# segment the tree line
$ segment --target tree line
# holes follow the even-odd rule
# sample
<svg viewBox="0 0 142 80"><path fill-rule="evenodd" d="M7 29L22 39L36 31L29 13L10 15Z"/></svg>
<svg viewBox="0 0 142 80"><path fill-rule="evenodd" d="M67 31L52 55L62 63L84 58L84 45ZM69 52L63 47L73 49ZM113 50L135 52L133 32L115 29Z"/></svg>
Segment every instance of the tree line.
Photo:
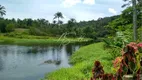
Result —
<svg viewBox="0 0 142 80"><path fill-rule="evenodd" d="M60 12L55 13L53 17L53 21L51 24L48 20L44 19L36 19L34 20L30 18L22 19L24 20L18 19L17 20L13 18L14 19L6 19L2 17L5 13L6 12L4 7L2 6L0 6L4 8L0 8L1 13L0 24L0 32L3 33L7 33L14 32L15 29L18 28L28 29L29 31L29 35L44 36L60 36L65 33L67 33L66 37L81 37L92 38L96 40L97 40L104 37L108 34L109 34L109 29L105 28L106 25L110 22L118 18L120 16L114 16L110 17L100 18L98 20L82 21L78 22L73 18L69 19L67 23L63 23L62 19L64 18L62 13Z"/></svg>

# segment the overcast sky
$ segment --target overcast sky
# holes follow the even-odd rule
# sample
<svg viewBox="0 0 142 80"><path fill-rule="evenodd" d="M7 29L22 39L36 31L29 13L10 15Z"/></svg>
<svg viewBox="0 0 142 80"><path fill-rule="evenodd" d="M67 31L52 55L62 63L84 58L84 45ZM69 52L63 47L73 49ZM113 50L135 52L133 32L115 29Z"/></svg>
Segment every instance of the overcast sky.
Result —
<svg viewBox="0 0 142 80"><path fill-rule="evenodd" d="M40 18L44 18L52 22L53 18L55 13L59 11L63 13L64 17L63 21L65 21L65 22L71 18L75 18L77 21L81 21L85 20L86 21L95 19L93 20L95 20L101 17L112 16L112 15L116 15L120 14L123 9L123 8L120 7L124 4L123 0L0 0L0 4L4 6L5 6L7 13L6 11L6 16L3 17L8 18L21 18L19 19L30 18L35 19Z"/></svg>

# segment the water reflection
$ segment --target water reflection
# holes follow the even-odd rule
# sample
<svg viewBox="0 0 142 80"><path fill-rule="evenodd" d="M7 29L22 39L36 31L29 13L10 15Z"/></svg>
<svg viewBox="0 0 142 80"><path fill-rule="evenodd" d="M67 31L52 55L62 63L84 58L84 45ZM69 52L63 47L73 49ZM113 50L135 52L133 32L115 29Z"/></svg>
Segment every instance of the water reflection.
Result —
<svg viewBox="0 0 142 80"><path fill-rule="evenodd" d="M26 46L8 45L0 45L0 80L35 80L39 80L39 79L44 77L44 74L49 72L53 71L62 67L70 67L70 65L68 63L69 56L73 54L72 53L80 47L79 45L72 45L54 46ZM49 63L45 63L46 60Z"/></svg>
<svg viewBox="0 0 142 80"><path fill-rule="evenodd" d="M0 58L0 71L4 70L3 69L3 62L1 58L1 55Z"/></svg>

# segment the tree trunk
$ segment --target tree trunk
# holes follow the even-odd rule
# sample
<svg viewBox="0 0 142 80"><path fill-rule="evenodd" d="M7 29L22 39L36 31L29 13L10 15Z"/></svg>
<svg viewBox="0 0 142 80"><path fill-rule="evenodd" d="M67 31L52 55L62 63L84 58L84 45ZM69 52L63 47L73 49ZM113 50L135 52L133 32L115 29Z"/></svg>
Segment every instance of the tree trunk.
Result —
<svg viewBox="0 0 142 80"><path fill-rule="evenodd" d="M59 16L58 18L58 27L59 25Z"/></svg>
<svg viewBox="0 0 142 80"><path fill-rule="evenodd" d="M136 0L132 0L133 8L133 31L134 41L138 40L137 39L137 18L136 5Z"/></svg>

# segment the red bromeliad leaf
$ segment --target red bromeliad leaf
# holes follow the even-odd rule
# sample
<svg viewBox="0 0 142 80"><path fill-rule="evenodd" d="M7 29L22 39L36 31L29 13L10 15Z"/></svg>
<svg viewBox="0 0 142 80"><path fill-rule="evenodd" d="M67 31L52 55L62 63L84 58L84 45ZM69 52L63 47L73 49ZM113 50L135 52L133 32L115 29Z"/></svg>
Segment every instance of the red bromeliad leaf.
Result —
<svg viewBox="0 0 142 80"><path fill-rule="evenodd" d="M97 79L102 78L102 76L104 73L103 67L102 66L100 62L99 61L95 61L94 64L94 68L92 70L93 75L92 80L96 80Z"/></svg>
<svg viewBox="0 0 142 80"><path fill-rule="evenodd" d="M142 43L140 43L136 46L138 46L138 49L141 54L142 52Z"/></svg>
<svg viewBox="0 0 142 80"><path fill-rule="evenodd" d="M137 44L138 47L142 48L142 43L138 43L140 44Z"/></svg>
<svg viewBox="0 0 142 80"><path fill-rule="evenodd" d="M132 42L126 46L130 46L129 47L130 52L132 50L134 53L138 51L138 47L136 43Z"/></svg>
<svg viewBox="0 0 142 80"><path fill-rule="evenodd" d="M122 57L117 57L113 62L114 69L117 71L114 77L112 74L104 74L104 71L102 66L100 62L99 61L95 61L94 64L94 68L92 69L93 77L92 76L91 80L98 80L96 79L105 80L120 80L124 79L122 78L124 75L137 73L136 75L136 79L134 80L139 80L140 78L139 74L142 73L141 69L140 68L140 64L142 67L142 61L140 61L140 54L138 53L142 53L142 43L136 44L135 42L131 42L131 43L127 45L127 46L122 49L121 54L122 52Z"/></svg>

